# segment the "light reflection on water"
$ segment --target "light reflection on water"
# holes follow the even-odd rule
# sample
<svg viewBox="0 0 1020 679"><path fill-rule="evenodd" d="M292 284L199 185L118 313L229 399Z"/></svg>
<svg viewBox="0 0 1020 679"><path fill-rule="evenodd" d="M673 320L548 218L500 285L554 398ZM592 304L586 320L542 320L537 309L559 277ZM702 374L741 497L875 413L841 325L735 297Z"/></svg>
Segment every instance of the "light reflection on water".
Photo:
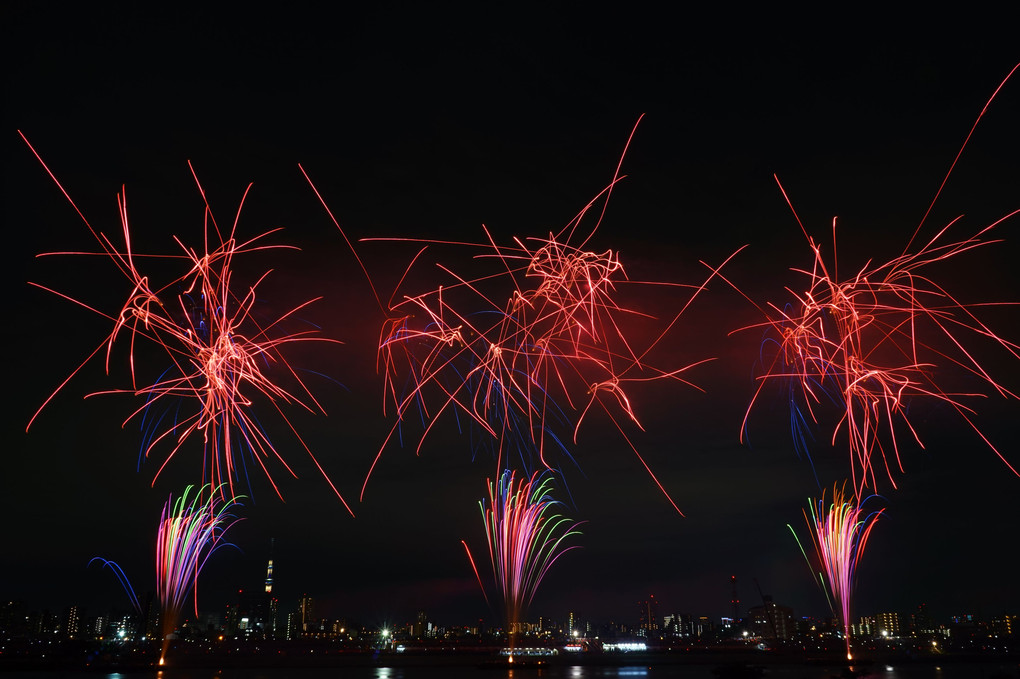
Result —
<svg viewBox="0 0 1020 679"><path fill-rule="evenodd" d="M616 666L566 665L537 668L507 668L502 671L490 668L484 675L490 679L625 679L636 678L659 679L716 679L720 676L730 676L725 670L731 669L738 673L732 676L742 676L734 666L682 665L648 665ZM944 666L920 665L854 667L856 679L970 679L974 677L1020 677L1020 667L1015 663L1003 665L973 665L965 664ZM373 673L361 674L347 670L343 676L370 679L466 679L477 676L476 667L421 667L389 668L379 667L365 670ZM845 666L766 665L761 667L763 679L830 679L844 676ZM304 674L298 673L298 678L303 679Z"/></svg>
<svg viewBox="0 0 1020 679"><path fill-rule="evenodd" d="M730 665L724 668L714 664L665 664L612 666L582 665L553 665L539 668L525 667L500 669L490 668L481 673L474 663L451 666L441 664L403 667L350 666L299 668L170 668L162 670L99 673L92 671L14 670L2 669L0 679L166 679L474 679L478 677L489 679L718 679L720 669L737 669ZM865 670L857 679L963 679L1001 677L1020 679L1020 664L1013 660L983 664L954 663L940 665L876 665L855 670ZM830 679L843 676L842 666L777 665L765 664L763 679Z"/></svg>
<svg viewBox="0 0 1020 679"><path fill-rule="evenodd" d="M404 679L404 672L403 668L397 668L381 667L376 669L375 679Z"/></svg>

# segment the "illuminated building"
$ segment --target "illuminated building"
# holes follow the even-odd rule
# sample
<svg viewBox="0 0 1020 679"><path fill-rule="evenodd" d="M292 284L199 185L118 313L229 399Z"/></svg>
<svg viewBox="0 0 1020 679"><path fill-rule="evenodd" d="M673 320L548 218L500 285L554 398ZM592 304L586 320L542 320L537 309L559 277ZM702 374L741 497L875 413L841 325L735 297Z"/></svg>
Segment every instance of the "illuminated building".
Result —
<svg viewBox="0 0 1020 679"><path fill-rule="evenodd" d="M877 630L876 620L874 616L866 616L860 618L859 622L851 627L851 631L852 635L864 638L869 638L873 637L878 633Z"/></svg>
<svg viewBox="0 0 1020 679"><path fill-rule="evenodd" d="M63 627L64 636L68 639L78 639L80 622L80 614L77 606L71 606L66 610L65 617L65 621Z"/></svg>
<svg viewBox="0 0 1020 679"><path fill-rule="evenodd" d="M648 599L639 603L640 610L639 629L639 635L651 637L658 632L660 628L658 622L658 603L653 595L649 595Z"/></svg>
<svg viewBox="0 0 1020 679"><path fill-rule="evenodd" d="M286 621L285 638L288 640L294 640L300 638L300 612L296 611L293 611L287 614Z"/></svg>
<svg viewBox="0 0 1020 679"><path fill-rule="evenodd" d="M312 618L313 610L313 601L311 597L306 594L300 599L299 608L301 625L300 632L312 631L314 628L314 622Z"/></svg>
<svg viewBox="0 0 1020 679"><path fill-rule="evenodd" d="M885 637L898 637L901 633L901 617L899 613L880 613L875 616L875 625L879 635Z"/></svg>
<svg viewBox="0 0 1020 679"><path fill-rule="evenodd" d="M778 640L786 640L794 637L794 621L792 608L778 605L773 601L771 596L765 595L763 599L763 605L751 607L749 611L749 626L755 634L764 638L772 638Z"/></svg>
<svg viewBox="0 0 1020 679"><path fill-rule="evenodd" d="M91 619L91 620L88 630L92 638L97 639L103 639L106 633L109 622L109 619L107 615L100 615Z"/></svg>
<svg viewBox="0 0 1020 679"><path fill-rule="evenodd" d="M273 639L277 638L277 629L279 612L278 609L278 600L274 597L270 597L268 603L268 614L265 629L266 637L269 639Z"/></svg>
<svg viewBox="0 0 1020 679"><path fill-rule="evenodd" d="M1020 619L1017 615L1006 615L994 618L990 622L990 630L993 636L1002 637L1011 637L1017 632Z"/></svg>
<svg viewBox="0 0 1020 679"><path fill-rule="evenodd" d="M678 637L689 637L694 636L695 632L694 617L689 614L679 614L675 613L673 614L664 616L663 631L670 635Z"/></svg>

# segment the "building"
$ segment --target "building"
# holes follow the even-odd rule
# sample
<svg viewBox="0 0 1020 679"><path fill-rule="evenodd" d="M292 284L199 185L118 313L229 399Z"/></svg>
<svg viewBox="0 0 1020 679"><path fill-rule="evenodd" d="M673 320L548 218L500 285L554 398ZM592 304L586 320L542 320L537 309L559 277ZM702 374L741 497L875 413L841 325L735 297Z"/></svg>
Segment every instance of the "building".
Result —
<svg viewBox="0 0 1020 679"><path fill-rule="evenodd" d="M874 616L866 616L860 618L857 624L851 626L851 632L852 636L866 639L875 637L878 633L876 619Z"/></svg>
<svg viewBox="0 0 1020 679"><path fill-rule="evenodd" d="M300 638L301 632L301 615L300 611L293 611L288 613L286 617L285 638L287 640L294 640Z"/></svg>
<svg viewBox="0 0 1020 679"><path fill-rule="evenodd" d="M708 616L699 616L696 620L692 621L694 629L694 635L699 638L707 635L714 631L714 628Z"/></svg>
<svg viewBox="0 0 1020 679"><path fill-rule="evenodd" d="M314 631L315 626L315 622L313 618L313 599L305 593L299 601L300 627L300 632Z"/></svg>
<svg viewBox="0 0 1020 679"><path fill-rule="evenodd" d="M897 637L901 636L903 628L902 621L902 616L895 611L890 613L880 613L874 616L877 635L884 637Z"/></svg>
<svg viewBox="0 0 1020 679"><path fill-rule="evenodd" d="M765 595L763 599L763 605L750 607L748 625L752 633L765 639L772 639L779 641L793 639L795 632L795 623L792 609L788 607L779 605L774 602L771 596Z"/></svg>
<svg viewBox="0 0 1020 679"><path fill-rule="evenodd" d="M269 597L268 602L268 609L265 624L265 635L267 639L274 639L278 638L278 633L279 603L277 598L273 597Z"/></svg>
<svg viewBox="0 0 1020 679"><path fill-rule="evenodd" d="M999 637L1012 637L1020 628L1020 616L1014 615L1004 615L991 619L989 627L992 636Z"/></svg>
<svg viewBox="0 0 1020 679"><path fill-rule="evenodd" d="M411 636L416 639L422 639L426 638L426 635L429 628L429 625L426 613L423 611L418 611L416 622L412 625Z"/></svg>
<svg viewBox="0 0 1020 679"><path fill-rule="evenodd" d="M75 639L79 638L81 621L80 620L80 611L78 607L73 605L65 610L63 629L63 637L66 639Z"/></svg>
<svg viewBox="0 0 1020 679"><path fill-rule="evenodd" d="M660 628L658 621L659 617L658 603L653 594L648 599L639 603L639 618L638 633L640 636L651 637L658 635Z"/></svg>
<svg viewBox="0 0 1020 679"><path fill-rule="evenodd" d="M162 633L161 622L162 614L160 606L154 592L147 592L145 605L143 611L143 622L144 636L149 639L162 639Z"/></svg>
<svg viewBox="0 0 1020 679"><path fill-rule="evenodd" d="M917 608L910 616L911 635L915 637L929 637L935 635L937 631L937 627L933 619L927 610L926 604L922 603Z"/></svg>

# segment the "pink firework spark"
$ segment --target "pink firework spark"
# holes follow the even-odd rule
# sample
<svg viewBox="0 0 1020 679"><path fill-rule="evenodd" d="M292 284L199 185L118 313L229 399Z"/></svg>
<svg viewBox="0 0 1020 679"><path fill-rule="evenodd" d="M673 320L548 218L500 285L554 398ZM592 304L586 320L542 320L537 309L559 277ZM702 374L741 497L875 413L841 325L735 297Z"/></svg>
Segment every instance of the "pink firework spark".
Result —
<svg viewBox="0 0 1020 679"><path fill-rule="evenodd" d="M871 533L883 510L868 512L858 503L845 496L844 489L834 486L832 503L826 508L824 493L819 500L809 499L810 513L803 511L818 561L822 570L817 572L793 528L788 525L795 538L816 581L825 593L834 614L837 614L834 604L838 604L838 612L843 628L848 660L852 659L850 644L850 626L852 597L856 582L857 567Z"/></svg>
<svg viewBox="0 0 1020 679"><path fill-rule="evenodd" d="M544 472L536 472L529 478L517 478L514 472L506 470L496 482L488 481L488 499L479 503L486 532L493 577L504 604L508 635L512 649L515 633L542 580L554 563L565 553L578 547L565 544L570 538L580 534L579 524L556 512L560 503L553 499L550 475ZM484 595L485 589L468 546L462 541Z"/></svg>
<svg viewBox="0 0 1020 679"><path fill-rule="evenodd" d="M189 499L193 487L189 486L179 498L168 497L163 509L157 533L156 548L156 588L162 611L162 649L158 665L164 665L171 634L175 629L178 617L190 592L194 602L195 615L198 616L198 578L213 552L225 545L224 534L238 520L230 512L239 502L239 497L220 503L223 488L218 491L209 486L202 487Z"/></svg>

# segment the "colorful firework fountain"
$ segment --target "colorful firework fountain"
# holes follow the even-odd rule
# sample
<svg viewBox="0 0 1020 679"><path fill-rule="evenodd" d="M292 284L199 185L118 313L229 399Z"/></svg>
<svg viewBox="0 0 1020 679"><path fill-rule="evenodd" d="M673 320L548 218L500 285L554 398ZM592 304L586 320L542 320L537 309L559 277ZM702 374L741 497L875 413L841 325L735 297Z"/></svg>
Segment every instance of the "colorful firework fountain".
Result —
<svg viewBox="0 0 1020 679"><path fill-rule="evenodd" d="M222 490L206 485L189 499L192 486L188 486L176 502L171 494L164 506L157 535L156 550L156 573L157 593L161 606L162 644L159 665L164 665L172 634L175 629L179 615L189 594L193 597L196 617L198 613L198 577L212 553L225 544L223 540L225 532L238 520L230 512L238 503L239 497L225 502L221 500Z"/></svg>
<svg viewBox="0 0 1020 679"><path fill-rule="evenodd" d="M796 540L816 582L825 594L833 615L839 617L842 624L847 653L847 660L852 660L850 637L851 603L856 581L857 566L867 544L869 536L883 509L869 512L863 509L863 502L858 502L844 494L844 488L834 486L832 503L826 509L824 492L819 500L809 499L809 512L805 510L804 515L821 570L816 570L792 526L788 525Z"/></svg>
<svg viewBox="0 0 1020 679"><path fill-rule="evenodd" d="M225 532L238 520L230 511L239 505L240 496L227 501L222 500L223 490L206 485L190 496L194 486L188 486L177 501L170 494L163 508L156 538L156 592L161 608L161 650L158 665L164 665L171 638L189 593L194 601L195 615L198 616L198 577L214 551L227 544L223 540ZM117 563L96 557L89 564L99 562L114 573L127 595L136 613L142 616L143 610L128 577Z"/></svg>
<svg viewBox="0 0 1020 679"><path fill-rule="evenodd" d="M560 503L552 498L552 481L548 472L536 472L528 478L516 478L513 471L506 470L496 483L488 481L489 498L479 503L485 528L494 579L504 606L510 652L509 661L513 662L514 638L520 623L542 580L552 565L564 554L578 546L566 546L565 541L579 533L579 524L554 511ZM463 543L484 595L485 589L467 543Z"/></svg>

